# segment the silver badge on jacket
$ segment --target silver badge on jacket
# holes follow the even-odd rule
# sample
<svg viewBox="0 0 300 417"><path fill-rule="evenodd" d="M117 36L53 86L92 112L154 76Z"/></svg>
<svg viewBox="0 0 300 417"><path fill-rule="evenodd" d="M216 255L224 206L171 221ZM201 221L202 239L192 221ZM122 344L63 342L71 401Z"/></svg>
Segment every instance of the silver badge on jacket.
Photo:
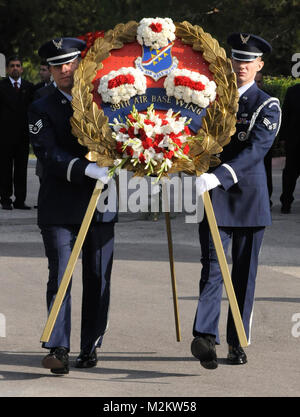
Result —
<svg viewBox="0 0 300 417"><path fill-rule="evenodd" d="M241 132L239 132L237 138L238 136L238 140L243 141L245 141L247 137L247 133L243 131Z"/></svg>

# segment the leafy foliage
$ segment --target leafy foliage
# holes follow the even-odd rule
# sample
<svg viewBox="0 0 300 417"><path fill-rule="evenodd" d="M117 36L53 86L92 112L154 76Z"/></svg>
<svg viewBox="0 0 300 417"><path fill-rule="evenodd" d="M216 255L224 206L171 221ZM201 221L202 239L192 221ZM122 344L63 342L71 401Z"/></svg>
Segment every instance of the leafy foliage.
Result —
<svg viewBox="0 0 300 417"><path fill-rule="evenodd" d="M263 90L267 92L270 96L276 97L280 100L281 106L283 103L283 101L286 94L287 89L293 85L300 82L300 79L295 79L291 77L265 77L263 83Z"/></svg>
<svg viewBox="0 0 300 417"><path fill-rule="evenodd" d="M51 38L63 36L79 36L87 32L112 29L117 23L125 23L131 20L139 21L144 17L170 17L176 22L188 21L193 25L199 25L219 41L220 45L229 53L229 49L226 43L227 35L234 31L254 33L267 39L273 45L273 53L266 60L264 72L271 75L290 75L292 66L291 57L296 52L300 52L300 0L200 0L164 0L79 0L0 0L0 51L6 55L17 53L26 60L31 62L36 66L39 61L37 51L40 45Z"/></svg>

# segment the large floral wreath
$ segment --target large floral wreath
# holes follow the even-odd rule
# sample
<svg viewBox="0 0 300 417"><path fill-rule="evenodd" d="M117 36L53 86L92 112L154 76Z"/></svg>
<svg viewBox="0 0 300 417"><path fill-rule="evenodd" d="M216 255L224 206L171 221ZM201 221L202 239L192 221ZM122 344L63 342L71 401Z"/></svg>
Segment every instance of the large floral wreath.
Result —
<svg viewBox="0 0 300 417"><path fill-rule="evenodd" d="M176 172L184 172L191 175L199 175L207 171L210 166L218 165L220 161L216 155L220 153L235 131L236 116L238 101L235 75L232 71L232 66L224 51L214 39L199 26L193 26L187 22L173 24L171 20L167 22L163 18L161 23L157 18L153 23L144 18L140 24L132 21L125 24L120 24L106 33L103 38L97 38L76 70L72 104L74 111L71 121L73 132L81 144L90 149L86 156L90 161L97 162L100 166L121 167L141 176L152 174L158 176ZM140 115L134 107L126 120L116 120L110 124L102 109L93 100L93 81L104 60L109 57L111 50L122 48L124 44L136 41L144 42L161 47L172 34L173 25L175 29L175 34L184 44L191 45L194 51L198 51L209 64L209 69L213 75L214 81L209 81L205 76L186 70L175 70L165 79L166 92L204 107L208 105L205 117L202 118L202 125L195 136L191 136L186 119L168 112L163 120L155 113L154 108L148 108L147 115ZM118 88L120 97L139 93L145 88L143 77L139 77L134 69L122 68L114 74L105 77L99 92L105 92L108 101L118 100L118 93L114 99L108 87ZM190 86L195 90L191 94ZM152 24L151 31L147 30Z"/></svg>

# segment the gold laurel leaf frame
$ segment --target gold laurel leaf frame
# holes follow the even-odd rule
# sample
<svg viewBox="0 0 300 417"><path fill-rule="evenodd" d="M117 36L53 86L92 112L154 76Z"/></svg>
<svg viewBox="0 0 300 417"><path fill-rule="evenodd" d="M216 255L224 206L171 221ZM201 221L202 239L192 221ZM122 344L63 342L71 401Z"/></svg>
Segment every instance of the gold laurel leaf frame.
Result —
<svg viewBox="0 0 300 417"><path fill-rule="evenodd" d="M175 23L176 30L175 34L183 43L191 46L193 50L201 52L210 69L217 87L217 99L207 108L205 117L202 118L202 125L197 134L189 139L190 151L188 155L192 161L175 159L171 168L163 175L167 177L168 173L183 172L190 175L199 175L207 171L209 167L218 165L220 161L216 155L222 152L223 148L230 140L235 131L236 117L238 106L238 95L235 75L232 69L231 61L227 58L224 49L220 47L218 42L209 34L204 32L200 26L194 26L185 21L180 23ZM88 148L89 152L85 157L92 162L96 162L100 166L113 166L114 160L121 157L116 151L116 143L108 123L108 118L93 100L93 93L94 86L92 82L98 72L103 66L102 61L109 57L111 50L123 48L124 44L136 41L138 22L131 21L126 24L118 24L114 29L107 32L103 38L98 38L80 63L74 75L74 86L72 90L72 104L74 112L71 118L72 132L78 139L79 143ZM142 165L138 164L134 167L128 159L121 168L131 171L137 176L143 176L147 174ZM154 169L153 176L161 168L159 163Z"/></svg>

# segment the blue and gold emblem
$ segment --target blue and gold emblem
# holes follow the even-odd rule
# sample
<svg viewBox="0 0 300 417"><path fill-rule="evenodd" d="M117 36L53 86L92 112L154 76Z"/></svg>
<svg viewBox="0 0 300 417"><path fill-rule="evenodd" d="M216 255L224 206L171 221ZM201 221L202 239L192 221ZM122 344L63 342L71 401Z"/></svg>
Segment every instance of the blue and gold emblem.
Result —
<svg viewBox="0 0 300 417"><path fill-rule="evenodd" d="M143 56L137 58L135 62L136 68L142 71L146 75L152 78L156 81L163 77L167 75L172 71L177 68L178 62L177 58L172 56L172 50L173 42L171 42L166 46L160 49L156 49L144 45L142 46L143 50Z"/></svg>

